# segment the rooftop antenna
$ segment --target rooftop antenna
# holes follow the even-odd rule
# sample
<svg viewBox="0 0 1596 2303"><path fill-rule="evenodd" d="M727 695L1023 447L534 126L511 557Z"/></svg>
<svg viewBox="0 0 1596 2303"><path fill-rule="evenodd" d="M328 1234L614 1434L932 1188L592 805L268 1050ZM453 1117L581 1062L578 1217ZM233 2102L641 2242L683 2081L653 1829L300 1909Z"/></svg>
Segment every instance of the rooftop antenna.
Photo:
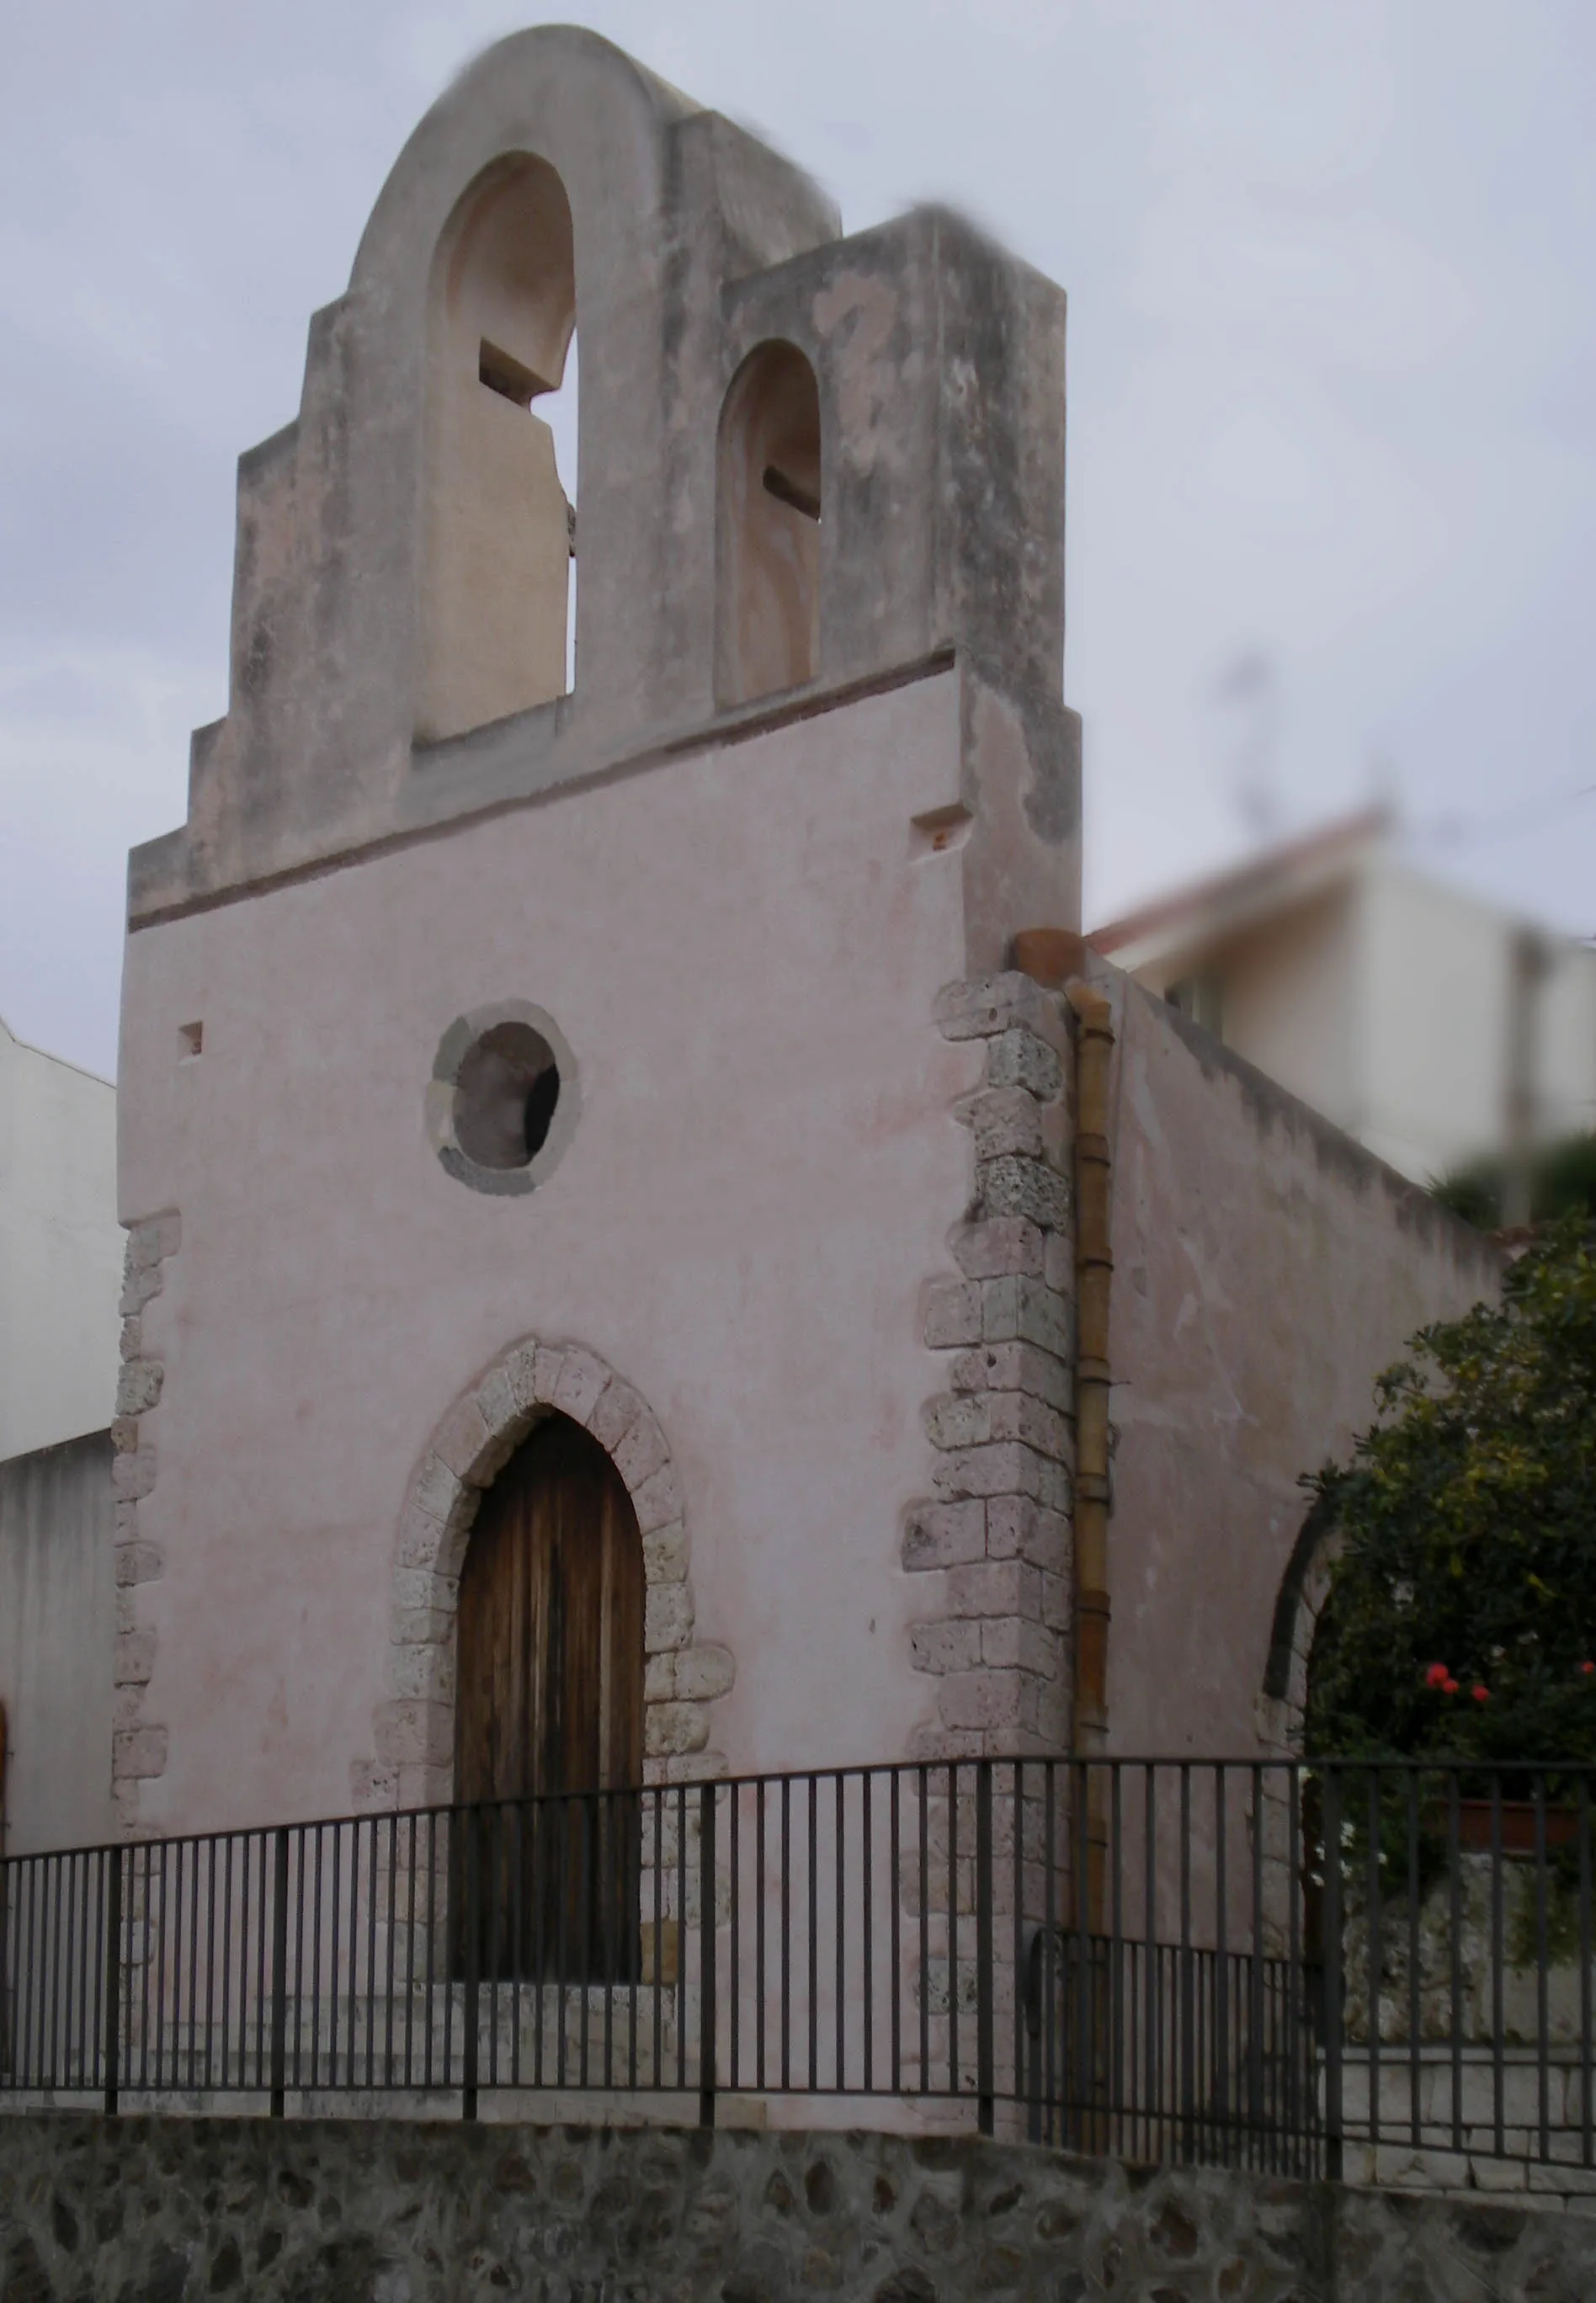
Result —
<svg viewBox="0 0 1596 2303"><path fill-rule="evenodd" d="M1215 698L1220 708L1234 715L1236 730L1232 791L1237 808L1251 837L1262 844L1278 832L1281 811L1278 773L1278 748L1280 714L1278 668L1272 655L1261 648L1243 650L1224 669L1215 685Z"/></svg>

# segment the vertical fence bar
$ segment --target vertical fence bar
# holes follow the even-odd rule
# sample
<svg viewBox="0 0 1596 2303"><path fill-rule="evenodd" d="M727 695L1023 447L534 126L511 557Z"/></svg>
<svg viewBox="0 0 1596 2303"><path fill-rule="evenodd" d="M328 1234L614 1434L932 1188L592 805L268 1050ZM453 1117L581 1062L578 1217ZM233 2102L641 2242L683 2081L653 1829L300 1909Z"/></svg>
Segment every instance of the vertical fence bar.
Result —
<svg viewBox="0 0 1596 2303"><path fill-rule="evenodd" d="M12 1972L10 1912L13 1897L14 1862L4 1858L3 1837L0 1840L0 2085L14 2076L14 2066L12 2021L16 1995Z"/></svg>
<svg viewBox="0 0 1596 2303"><path fill-rule="evenodd" d="M1095 2063L1091 1924L1090 1777L1088 1763L1082 1759L1072 1767L1071 1860L1075 1934L1073 2010L1066 2006L1066 2021L1073 2026L1065 2058L1065 2098L1075 2117L1063 2139L1070 2147L1091 2152L1097 2147L1090 2121Z"/></svg>
<svg viewBox="0 0 1596 2303"><path fill-rule="evenodd" d="M899 1770L894 1767L890 1776L889 1818L891 1960L890 2042L892 2091L901 2089L901 1912L902 1900Z"/></svg>
<svg viewBox="0 0 1596 2303"><path fill-rule="evenodd" d="M61 2018L63 1970L70 1971L63 1907L69 1908L65 1890L65 1862L61 1857L46 1857L44 1865L45 1894L43 1907L45 1928L45 1954L48 1974L48 1994L45 2029L45 2075L47 2084L61 2083L62 2040Z"/></svg>
<svg viewBox="0 0 1596 2303"><path fill-rule="evenodd" d="M819 2088L818 2046L819 2004L818 1833L819 1776L812 1774L806 1778L807 1872L806 1885L807 2015L806 2032L807 2059L807 2087L812 2093Z"/></svg>
<svg viewBox="0 0 1596 2303"><path fill-rule="evenodd" d="M653 1842L654 1988L652 2015L652 2045L654 2084L657 2087L663 2085L663 1994L665 1987L664 1919L663 1789L656 1786L652 1795ZM680 1993L681 1986L680 1949L671 1974L671 1981ZM539 1984L538 2071L541 2075L542 1987Z"/></svg>
<svg viewBox="0 0 1596 2303"><path fill-rule="evenodd" d="M861 1770L860 1785L861 1809L860 1840L862 1854L863 1999L864 2003L862 2089L867 2095L873 2092L874 2071L874 1947L873 1931L874 1909L873 1874L874 1855L872 1806L873 1770Z"/></svg>
<svg viewBox="0 0 1596 2303"><path fill-rule="evenodd" d="M1110 1867L1109 1925L1109 1987L1106 2118L1103 2140L1106 2149L1120 2148L1124 2096L1126 2004L1124 1988L1125 1950L1124 1861L1121 1766L1118 1760L1110 1762L1110 1803L1108 1850Z"/></svg>
<svg viewBox="0 0 1596 2303"><path fill-rule="evenodd" d="M407 1857L407 1894L404 2045L404 2071L407 2088L414 2084L412 2054L416 1986L416 1874L418 1839L418 1818L413 1814L410 1817ZM318 1833L317 1864L317 1940L319 1955L322 1860L320 1837Z"/></svg>
<svg viewBox="0 0 1596 2303"><path fill-rule="evenodd" d="M1264 2164L1268 2122L1263 2098L1263 2040L1266 1977L1263 1887L1264 1776L1261 1766L1251 1770L1253 1824L1249 1989L1246 2096L1246 2122L1254 2139L1249 2150L1248 2164Z"/></svg>
<svg viewBox="0 0 1596 2303"><path fill-rule="evenodd" d="M86 2083L97 2071L103 2091L104 2075L98 2062L104 2020L105 1939L108 1851L102 1849L95 1869L93 1951L86 1950L93 1979L94 1999L84 2040L84 2073ZM0 2075L4 2072L5 2056L4 1879L0 1877Z"/></svg>
<svg viewBox="0 0 1596 2303"><path fill-rule="evenodd" d="M956 2096L962 2091L958 2046L958 1781L957 1762L948 1763L947 1933L948 1953L949 2093Z"/></svg>
<svg viewBox="0 0 1596 2303"><path fill-rule="evenodd" d="M1504 1918L1500 1778L1493 1774L1490 1785L1490 1950L1492 2018L1491 2071L1493 2139L1499 2155L1504 2148L1505 2101L1504 2042L1505 2037Z"/></svg>
<svg viewBox="0 0 1596 2303"><path fill-rule="evenodd" d="M1325 1769L1323 1805L1323 1883L1326 2173L1331 2181L1341 2181L1343 2172L1343 2037L1344 2007L1341 1931L1341 1783L1334 1766Z"/></svg>
<svg viewBox="0 0 1596 2303"><path fill-rule="evenodd" d="M1449 2033L1451 2054L1452 2103L1452 2148L1460 2153L1463 2148L1463 2115L1461 1917L1459 1782L1456 1769L1447 1770L1447 1851L1449 1910Z"/></svg>
<svg viewBox="0 0 1596 2303"><path fill-rule="evenodd" d="M214 2068L215 2037L215 1964L216 1871L219 1843L214 1836L207 1843L207 1885L205 2031L205 2085L207 2091L215 2085Z"/></svg>
<svg viewBox="0 0 1596 2303"><path fill-rule="evenodd" d="M699 2126L712 2129L715 2120L716 2035L716 1962L715 1840L716 1808L714 1784L706 1782L700 1790L700 1952Z"/></svg>
<svg viewBox="0 0 1596 2303"><path fill-rule="evenodd" d="M1579 1782L1576 1826L1578 1837L1579 2016L1579 2113L1582 2166L1589 2170L1592 2164L1592 1959L1590 1778L1582 1773Z"/></svg>
<svg viewBox="0 0 1596 2303"><path fill-rule="evenodd" d="M1233 2115L1230 2081L1232 2063L1231 2005L1228 1922L1227 1772L1221 1761L1213 1769L1213 1882L1214 1936L1213 2065L1212 2074L1213 2117L1220 2158L1229 2155Z"/></svg>
<svg viewBox="0 0 1596 2303"><path fill-rule="evenodd" d="M929 1919L928 1769L922 1764L917 1770L918 1805L917 1890L918 1916L920 2092L927 2093L930 2087L930 1984Z"/></svg>
<svg viewBox="0 0 1596 2303"><path fill-rule="evenodd" d="M378 1867L377 1831L379 1819L375 1815L366 1819L367 1860L366 1957L366 2086L370 2090L376 2084L376 1930ZM356 1829L358 1848L360 1822L357 1819ZM351 1936L351 1957L354 1951L354 1940Z"/></svg>
<svg viewBox="0 0 1596 2303"><path fill-rule="evenodd" d="M198 1886L201 1860L212 1843L197 1839L191 1847L190 1914L190 1946L188 2077L190 2087L196 2086L196 2061L198 2029L198 1995L199 1970L199 1907Z"/></svg>
<svg viewBox="0 0 1596 2303"><path fill-rule="evenodd" d="M1043 1895L1040 2004L1041 2046L1034 2091L1040 2105L1033 2139L1052 2143L1059 2139L1055 2110L1058 2094L1058 2046L1054 2026L1055 2003L1054 1985L1057 1933L1057 1767L1051 1759L1043 1761Z"/></svg>
<svg viewBox="0 0 1596 2303"><path fill-rule="evenodd" d="M762 1779L756 1786L755 1835L755 1985L756 2015L755 2085L761 2091L765 2086L766 2017L766 1784Z"/></svg>
<svg viewBox="0 0 1596 2303"><path fill-rule="evenodd" d="M677 1786L675 1802L676 1829L676 1905L678 1919L678 1963L680 1975L680 2007L677 2027L677 2084L684 2091L688 2084L688 2037L687 1974L688 1936L688 1815L687 1785Z"/></svg>
<svg viewBox="0 0 1596 2303"><path fill-rule="evenodd" d="M223 2084L226 2084L229 2046L232 2031L232 1935L233 1894L233 1837L230 1835L225 1842L222 1933L223 1944L223 1972L220 2064ZM241 2084L242 2042L241 2037L240 2080Z"/></svg>
<svg viewBox="0 0 1596 2303"><path fill-rule="evenodd" d="M976 2016L976 2079L978 2130L984 2136L994 2132L994 1992L992 1799L992 1760L984 1758L977 1761L975 1830Z"/></svg>
<svg viewBox="0 0 1596 2303"><path fill-rule="evenodd" d="M1303 1928L1305 1862L1303 1829L1302 1769L1293 1761L1287 1771L1287 1933L1289 2055L1287 2081L1288 2118L1300 2121L1309 2139L1308 2173L1319 2172L1312 2141L1315 2126L1314 2090L1310 2081L1305 2102L1303 2096L1303 2067L1312 2051L1313 2037L1306 1997L1307 1987L1304 1953Z"/></svg>
<svg viewBox="0 0 1596 2303"><path fill-rule="evenodd" d="M1143 1769L1143 2154L1152 2159L1165 2131L1161 2079L1163 2076L1163 2016L1159 2000L1159 1771L1150 1764Z"/></svg>
<svg viewBox="0 0 1596 2303"><path fill-rule="evenodd" d="M270 2093L270 2116L283 2118L285 2108L285 2067L289 1867L290 1836L287 1827L279 1827L274 1835L274 1865L273 1924Z"/></svg>
<svg viewBox="0 0 1596 2303"><path fill-rule="evenodd" d="M781 1928L781 1998L780 2063L783 2093L790 2085L791 2051L791 1859L790 1777L783 1774L781 1779L780 1830Z"/></svg>
<svg viewBox="0 0 1596 2303"><path fill-rule="evenodd" d="M740 1911L740 1822L741 1804L739 1787L733 1784L729 1794L730 1970L728 2069L729 2086L734 2090L740 2085L740 2009L742 1974Z"/></svg>
<svg viewBox="0 0 1596 2303"><path fill-rule="evenodd" d="M845 1977L846 1896L846 1844L845 1835L846 1772L840 1769L833 1780L834 1801L833 1860L836 1873L834 1900L833 1989L835 2004L833 2083L839 2094L845 2089L846 2021Z"/></svg>
<svg viewBox="0 0 1596 2303"><path fill-rule="evenodd" d="M118 2115L121 2032L122 1902L122 1850L119 1847L108 1851L107 1904L104 1998L104 2110L107 2118Z"/></svg>
<svg viewBox="0 0 1596 2303"><path fill-rule="evenodd" d="M393 2086L396 1949L398 1817L387 1818L388 1855L384 1894L385 1938L384 2085L390 2088ZM296 1974L303 1976L302 1935L305 1887L305 1847L301 1835L296 1898ZM299 2079L299 2044L296 2037L296 2085Z"/></svg>
<svg viewBox="0 0 1596 2303"><path fill-rule="evenodd" d="M1540 2155L1543 2161L1550 2157L1549 2040L1550 2030L1547 1845L1544 1775L1538 1771L1534 1779L1534 1831L1537 2038L1536 2042L1538 2135Z"/></svg>
<svg viewBox="0 0 1596 2303"><path fill-rule="evenodd" d="M1018 1758L1009 1763L1011 1824L1013 1844L1012 1881L1012 1987L1013 2007L1010 2094L1018 2101L1028 2094L1025 2062L1025 2022L1026 2012L1025 1942L1024 1847L1025 1843L1025 1761Z"/></svg>
<svg viewBox="0 0 1596 2303"><path fill-rule="evenodd" d="M1407 1928L1409 2069L1409 2140L1415 2148L1420 2144L1422 2065L1421 2043L1420 1872L1419 1801L1420 1783L1416 1769L1407 1770Z"/></svg>
<svg viewBox="0 0 1596 2303"><path fill-rule="evenodd" d="M578 1890L577 1960L579 1980L576 2002L578 2020L578 2084L585 2089L589 2082L588 1987L593 1978L595 1928L591 1885L593 1872L593 1836L596 1820L592 1799L584 1795L575 1803L578 1835ZM490 2053L490 2074L496 2079L496 2061ZM496 2049L496 2023L494 2028L493 2046Z"/></svg>
<svg viewBox="0 0 1596 2303"><path fill-rule="evenodd" d="M480 1954L478 1810L470 1807L465 1812L463 1879L465 1896L464 1928L461 2119L469 2122L477 2120L478 2105L478 2011ZM564 1877L559 1882L563 1909Z"/></svg>
<svg viewBox="0 0 1596 2303"><path fill-rule="evenodd" d="M151 1945L149 1882L148 1867L145 1920L147 1945L155 1962L156 2006L155 2014L155 2085L159 2088L166 2064L167 2038L165 2023L166 1982L170 1946L168 1888L170 1843L159 1843L159 1894L156 1902L159 1925Z"/></svg>
<svg viewBox="0 0 1596 2303"><path fill-rule="evenodd" d="M1381 2141L1381 1985L1383 1969L1382 1908L1380 1871L1383 1786L1378 1767L1368 1769L1366 1793L1365 1897L1367 1918L1367 2071L1369 2139L1372 2149L1378 2150Z"/></svg>
<svg viewBox="0 0 1596 2303"><path fill-rule="evenodd" d="M1191 1944L1191 1762L1182 1759L1175 1779L1179 1786L1179 2046L1176 2052L1179 2068L1179 2089L1181 2150L1190 2159L1197 2117L1197 1967Z"/></svg>

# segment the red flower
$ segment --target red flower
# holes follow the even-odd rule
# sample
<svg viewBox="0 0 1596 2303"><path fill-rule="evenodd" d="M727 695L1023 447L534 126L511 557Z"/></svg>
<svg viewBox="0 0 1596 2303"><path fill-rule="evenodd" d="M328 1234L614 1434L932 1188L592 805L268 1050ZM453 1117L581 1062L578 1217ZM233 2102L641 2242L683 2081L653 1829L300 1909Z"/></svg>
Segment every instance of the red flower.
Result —
<svg viewBox="0 0 1596 2303"><path fill-rule="evenodd" d="M1473 1698L1476 1702L1484 1702L1490 1700L1490 1690L1482 1684L1475 1684L1471 1691Z"/></svg>
<svg viewBox="0 0 1596 2303"><path fill-rule="evenodd" d="M1442 1662L1431 1665L1425 1675L1425 1683L1432 1689L1445 1687L1448 1675L1447 1667Z"/></svg>
<svg viewBox="0 0 1596 2303"><path fill-rule="evenodd" d="M1448 1675L1442 1683L1443 1691L1448 1694L1456 1694L1458 1691L1458 1682L1454 1678Z"/></svg>
<svg viewBox="0 0 1596 2303"><path fill-rule="evenodd" d="M1581 1664L1580 1668L1581 1674L1588 1675L1596 1673L1596 1662L1586 1660Z"/></svg>

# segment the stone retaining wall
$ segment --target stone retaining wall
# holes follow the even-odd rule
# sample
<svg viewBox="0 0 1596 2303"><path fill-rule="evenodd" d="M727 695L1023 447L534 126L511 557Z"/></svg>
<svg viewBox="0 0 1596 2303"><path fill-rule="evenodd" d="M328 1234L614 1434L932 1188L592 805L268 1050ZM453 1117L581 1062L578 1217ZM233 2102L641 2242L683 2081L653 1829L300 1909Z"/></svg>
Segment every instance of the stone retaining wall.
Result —
<svg viewBox="0 0 1596 2303"><path fill-rule="evenodd" d="M535 2303L790 2303L821 2294L845 2303L1575 2303L1596 2291L1596 2219L1486 2203L1423 2200L1204 2170L1143 2172L970 2138L915 2141L870 2135L407 2124L394 2122L117 2121L60 2114L0 2118L0 2303L190 2303L218 2295L308 2303L446 2303L515 2297Z"/></svg>

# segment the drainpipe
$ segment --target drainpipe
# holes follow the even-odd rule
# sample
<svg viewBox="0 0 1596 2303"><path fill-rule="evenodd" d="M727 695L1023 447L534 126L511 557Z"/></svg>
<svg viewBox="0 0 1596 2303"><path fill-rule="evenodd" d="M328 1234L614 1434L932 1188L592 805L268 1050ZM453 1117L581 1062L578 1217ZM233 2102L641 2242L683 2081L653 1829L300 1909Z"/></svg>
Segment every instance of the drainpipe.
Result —
<svg viewBox="0 0 1596 2303"><path fill-rule="evenodd" d="M1111 1157L1109 1142L1109 1097L1113 1035L1110 1002L1078 976L1065 988L1077 1024L1075 1169L1077 1292L1074 1670L1072 1749L1082 1757L1104 1749L1108 1726L1107 1679L1110 1605L1108 1581L1110 1320L1112 1264L1110 1229Z"/></svg>

